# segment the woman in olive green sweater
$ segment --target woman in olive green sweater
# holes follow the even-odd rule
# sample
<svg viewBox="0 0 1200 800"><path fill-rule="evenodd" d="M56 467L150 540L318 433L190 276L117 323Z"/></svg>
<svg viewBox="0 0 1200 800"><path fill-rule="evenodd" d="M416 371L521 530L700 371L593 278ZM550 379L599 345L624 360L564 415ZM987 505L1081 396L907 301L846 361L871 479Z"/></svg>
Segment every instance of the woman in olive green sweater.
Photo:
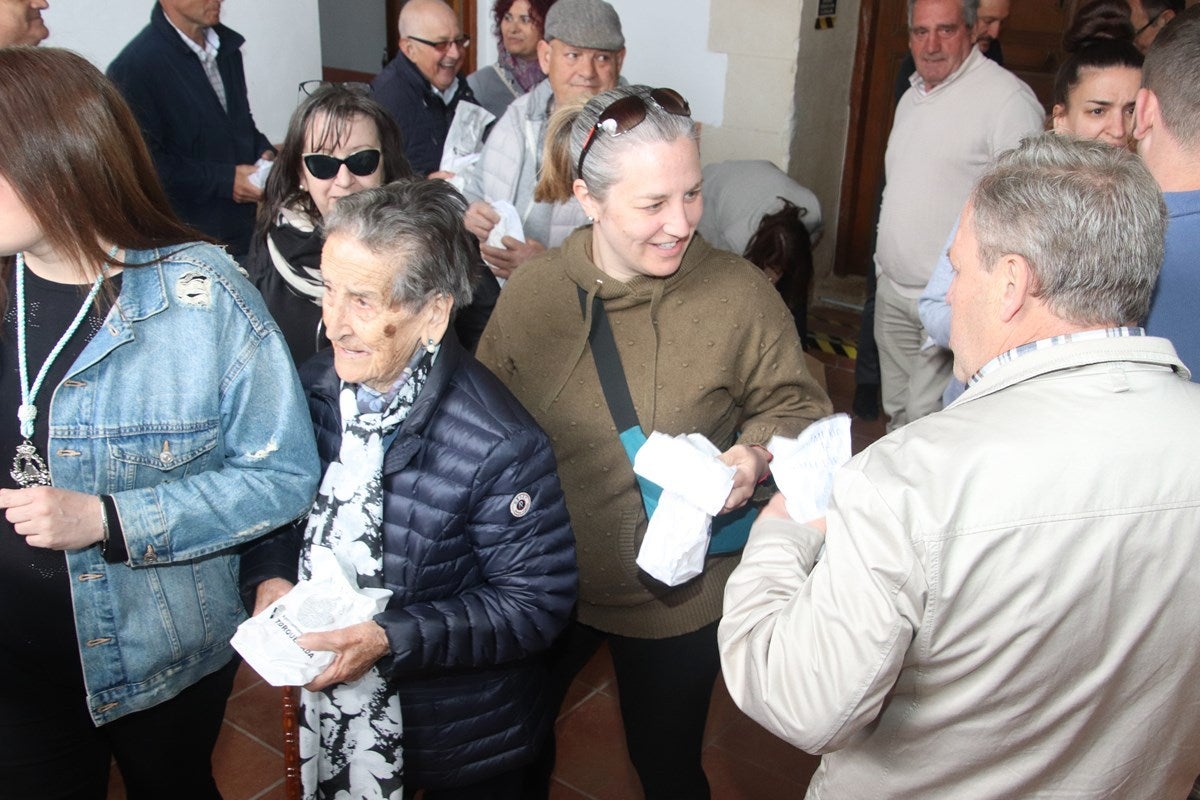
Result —
<svg viewBox="0 0 1200 800"><path fill-rule="evenodd" d="M569 136L571 164L583 166L572 190L594 222L571 235L562 247L526 264L508 281L479 346L478 357L504 381L551 436L576 537L580 574L578 621L565 642L560 676L564 686L604 639L614 658L629 751L648 798L708 798L700 755L707 706L719 665L715 638L724 584L738 556L710 556L702 576L673 589L639 571L634 561L648 522L642 496L603 393L589 340L597 297L609 321L641 430L674 434L700 432L722 451L721 459L737 469L726 512L744 506L767 471L769 458L763 446L773 434L792 436L831 410L827 397L808 373L792 317L761 271L735 255L714 249L693 233L702 208L696 128L681 97L670 91L624 86L593 98L574 121Z"/></svg>

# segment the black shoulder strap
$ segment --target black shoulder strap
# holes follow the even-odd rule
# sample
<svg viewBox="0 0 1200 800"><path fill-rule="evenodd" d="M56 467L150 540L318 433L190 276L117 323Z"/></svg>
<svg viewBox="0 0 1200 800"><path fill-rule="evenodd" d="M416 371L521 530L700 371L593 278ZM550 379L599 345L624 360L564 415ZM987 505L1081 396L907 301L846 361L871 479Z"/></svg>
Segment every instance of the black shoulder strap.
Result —
<svg viewBox="0 0 1200 800"><path fill-rule="evenodd" d="M592 322L588 337L603 392L619 434L640 425L631 397L611 326L600 298L596 295L592 301ZM577 287L582 311L586 309L587 295L582 287Z"/></svg>

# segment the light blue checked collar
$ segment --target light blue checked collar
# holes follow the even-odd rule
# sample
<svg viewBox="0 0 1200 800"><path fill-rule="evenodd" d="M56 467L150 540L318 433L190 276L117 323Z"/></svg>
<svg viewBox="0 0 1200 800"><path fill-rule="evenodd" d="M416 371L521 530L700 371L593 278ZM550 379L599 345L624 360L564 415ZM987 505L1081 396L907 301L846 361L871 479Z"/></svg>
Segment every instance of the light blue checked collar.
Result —
<svg viewBox="0 0 1200 800"><path fill-rule="evenodd" d="M986 376L1000 367L1013 361L1022 356L1035 351L1044 350L1070 342L1076 342L1114 338L1146 336L1144 328L1123 326L1064 334L1027 343L1000 354L983 365L968 381L968 386L973 386Z"/></svg>

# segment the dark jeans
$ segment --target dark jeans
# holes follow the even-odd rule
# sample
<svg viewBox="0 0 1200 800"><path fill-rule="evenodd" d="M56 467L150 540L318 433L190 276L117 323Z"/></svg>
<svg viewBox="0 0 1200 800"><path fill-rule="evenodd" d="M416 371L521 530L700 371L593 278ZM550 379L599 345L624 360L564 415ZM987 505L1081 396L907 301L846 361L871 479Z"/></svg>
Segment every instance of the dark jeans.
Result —
<svg viewBox="0 0 1200 800"><path fill-rule="evenodd" d="M221 800L211 771L211 754L219 734L226 704L240 660L235 658L226 666L189 687L170 700L99 727L92 723L83 697L3 697L0 702L0 796L6 800L106 800L110 763L115 758L123 776L128 800Z"/></svg>
<svg viewBox="0 0 1200 800"><path fill-rule="evenodd" d="M628 752L645 792L646 800L707 800L711 795L701 764L703 737L714 683L719 672L719 654L716 639L717 621L691 634L663 639L641 639L607 634L579 623L572 623L552 653L550 690L555 692L555 705L559 707L573 679L605 640L613 659ZM546 797L554 759L554 739L550 736L546 751L534 768L540 788L529 792L530 797Z"/></svg>
<svg viewBox="0 0 1200 800"><path fill-rule="evenodd" d="M857 346L857 355L855 365L855 378L856 386L870 385L878 387L881 383L881 376L878 350L875 339L874 329L875 303L877 280L872 263L868 270L866 285L867 294L864 303Z"/></svg>

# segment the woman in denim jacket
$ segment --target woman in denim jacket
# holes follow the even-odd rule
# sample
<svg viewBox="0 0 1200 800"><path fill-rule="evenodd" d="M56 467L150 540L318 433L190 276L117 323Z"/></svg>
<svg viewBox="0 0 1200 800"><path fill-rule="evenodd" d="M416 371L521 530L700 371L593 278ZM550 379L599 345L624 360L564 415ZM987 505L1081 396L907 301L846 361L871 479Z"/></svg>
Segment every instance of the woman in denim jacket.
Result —
<svg viewBox="0 0 1200 800"><path fill-rule="evenodd" d="M85 60L64 50L0 49L0 302L4 312L0 351L0 589L0 771L5 798L104 798L113 757L124 775L129 798L219 798L209 764L236 666L228 639L244 616L236 586L239 547L304 512L314 494L318 465L299 386L282 338L258 296L227 256L173 218L136 124L117 91Z"/></svg>

